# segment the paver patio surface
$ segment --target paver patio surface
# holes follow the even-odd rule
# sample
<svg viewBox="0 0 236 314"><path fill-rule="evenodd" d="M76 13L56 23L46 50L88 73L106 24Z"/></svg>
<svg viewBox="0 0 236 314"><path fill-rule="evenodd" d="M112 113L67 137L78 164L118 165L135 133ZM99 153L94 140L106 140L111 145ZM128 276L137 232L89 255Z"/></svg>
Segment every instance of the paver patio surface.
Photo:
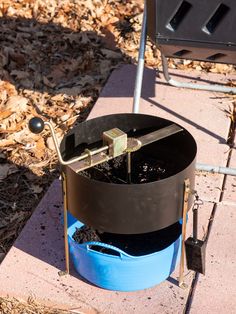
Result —
<svg viewBox="0 0 236 314"><path fill-rule="evenodd" d="M70 309L76 309L83 313L141 313L153 314L162 313L183 313L189 298L189 293L192 283L193 273L186 270L186 282L189 287L185 290L179 288L176 284L178 269L172 274L171 278L152 288L140 291L126 293L105 290L94 286L82 280L72 268L70 276L59 277L58 271L64 268L63 228L60 221L62 205L60 180L56 180L28 222L12 248L0 266L0 295L12 295L26 299L30 296L34 296L41 302ZM230 105L226 98L219 94L203 91L195 91L175 88L168 85L162 79L155 76L155 71L146 68L144 79L144 87L139 112L154 115L169 119L180 124L192 133L197 142L198 148L197 162L225 166L227 162L229 150L226 144L230 125L230 120L226 112ZM207 249L207 273L205 277L201 276L197 284L190 312L195 313L221 313L224 308L224 313L232 313L236 311L235 291L236 283L236 269L234 262L236 255L234 244L236 240L234 207L219 205L214 221ZM102 92L89 117L93 118L101 115L132 111L132 98L136 67L127 64L113 73ZM204 201L199 213L199 233L201 238L206 231L214 204L220 200L224 175L196 172L196 188L199 195ZM203 80L224 81L226 76L201 74ZM229 200L235 201L234 188L231 177L230 188L226 186ZM189 79L194 80L201 75L197 72L185 73L183 79ZM191 212L188 227L188 234L191 234ZM174 71L175 76L183 76L183 72ZM236 162L232 157L232 166L236 167Z"/></svg>

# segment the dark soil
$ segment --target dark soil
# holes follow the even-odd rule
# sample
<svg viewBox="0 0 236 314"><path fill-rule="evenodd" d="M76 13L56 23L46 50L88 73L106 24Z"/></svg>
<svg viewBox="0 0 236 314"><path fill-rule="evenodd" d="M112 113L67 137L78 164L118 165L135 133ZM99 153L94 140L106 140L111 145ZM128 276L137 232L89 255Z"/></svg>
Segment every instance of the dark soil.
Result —
<svg viewBox="0 0 236 314"><path fill-rule="evenodd" d="M176 161L173 157L167 156L169 157L162 158L161 153L159 158L149 156L144 153L140 152L136 152L131 155L132 156L131 169L131 183L135 184L139 184L152 182L161 180L166 178L176 173ZM113 159L108 162L103 163L94 167L81 172L81 175L85 176L91 179L104 182L108 182L118 184L129 184L127 176L127 164L126 155L122 155Z"/></svg>
<svg viewBox="0 0 236 314"><path fill-rule="evenodd" d="M181 224L178 222L168 227L154 232L142 234L134 234L128 235L108 233L99 233L91 228L84 226L81 228L76 230L73 236L73 238L76 242L81 244L86 242L93 241L105 243L112 245L118 248L131 255L136 256L140 256L149 254L160 251L166 248L178 238L181 233ZM102 248L98 246L92 246L92 249L101 252L113 255L119 255L114 251L109 249Z"/></svg>
<svg viewBox="0 0 236 314"><path fill-rule="evenodd" d="M80 228L76 228L76 231L73 236L73 239L80 244L87 242L93 241L97 241L100 242L101 240L99 235L96 231L89 227L84 225Z"/></svg>

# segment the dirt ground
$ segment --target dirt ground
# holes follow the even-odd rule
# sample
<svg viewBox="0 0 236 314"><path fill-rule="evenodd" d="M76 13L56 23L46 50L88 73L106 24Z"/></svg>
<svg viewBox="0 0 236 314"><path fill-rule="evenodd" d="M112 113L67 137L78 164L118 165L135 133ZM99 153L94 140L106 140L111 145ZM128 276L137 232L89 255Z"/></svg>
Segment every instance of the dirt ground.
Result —
<svg viewBox="0 0 236 314"><path fill-rule="evenodd" d="M48 130L38 135L32 134L28 128L28 120L34 116L39 116L51 121L55 128L58 139L62 139L64 133L75 124L85 120L98 97L100 92L112 71L124 63L136 63L138 54L139 40L142 19L143 1L139 0L118 1L104 0L0 0L0 163L0 264L26 222L51 183L60 174L52 139ZM26 303L11 299L0 298L0 313L66 313L59 310L47 309L30 300ZM200 71L207 71L223 73L235 72L235 68L231 66L182 60L171 60L168 65L172 68L181 68L186 70L194 68ZM150 41L148 41L146 55L146 65L158 68L160 64L160 53ZM228 82L234 86L236 82Z"/></svg>

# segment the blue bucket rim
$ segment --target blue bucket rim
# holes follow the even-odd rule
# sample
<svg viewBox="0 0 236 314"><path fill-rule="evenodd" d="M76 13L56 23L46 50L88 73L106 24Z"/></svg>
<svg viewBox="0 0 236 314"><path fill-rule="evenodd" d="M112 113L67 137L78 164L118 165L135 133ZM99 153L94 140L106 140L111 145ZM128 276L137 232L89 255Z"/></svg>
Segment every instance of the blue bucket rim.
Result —
<svg viewBox="0 0 236 314"><path fill-rule="evenodd" d="M144 255L136 256L131 255L120 249L115 246L101 242L93 241L84 242L82 245L77 242L72 238L72 233L73 235L75 231L76 226L77 227L78 229L85 225L78 220L72 224L67 230L68 238L72 243L82 250L91 251L94 253L107 257L121 259L119 258L125 257L133 260L135 259L148 258L153 256L158 255L169 249L173 244L180 240L182 236L182 232L181 231L179 235L170 245L159 251ZM119 256L105 253L93 250L88 247L92 245L96 246L95 245L114 250L115 251L121 255ZM76 225L80 225L79 226L78 228Z"/></svg>

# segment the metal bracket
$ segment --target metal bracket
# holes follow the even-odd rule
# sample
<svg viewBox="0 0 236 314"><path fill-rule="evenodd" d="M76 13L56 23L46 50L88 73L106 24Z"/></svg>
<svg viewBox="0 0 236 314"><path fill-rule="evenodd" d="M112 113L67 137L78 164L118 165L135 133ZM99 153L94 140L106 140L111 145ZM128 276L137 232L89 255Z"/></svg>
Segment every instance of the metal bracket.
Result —
<svg viewBox="0 0 236 314"><path fill-rule="evenodd" d="M88 158L87 156L86 161L89 167L92 167L93 163L92 157L92 153L91 150L87 149L86 150L85 148L84 153L88 155Z"/></svg>
<svg viewBox="0 0 236 314"><path fill-rule="evenodd" d="M144 8L142 25L140 43L138 61L136 78L135 85L133 103L133 113L139 113L140 100L141 94L144 67L145 59L146 40L147 36L147 12L146 1L144 1Z"/></svg>

